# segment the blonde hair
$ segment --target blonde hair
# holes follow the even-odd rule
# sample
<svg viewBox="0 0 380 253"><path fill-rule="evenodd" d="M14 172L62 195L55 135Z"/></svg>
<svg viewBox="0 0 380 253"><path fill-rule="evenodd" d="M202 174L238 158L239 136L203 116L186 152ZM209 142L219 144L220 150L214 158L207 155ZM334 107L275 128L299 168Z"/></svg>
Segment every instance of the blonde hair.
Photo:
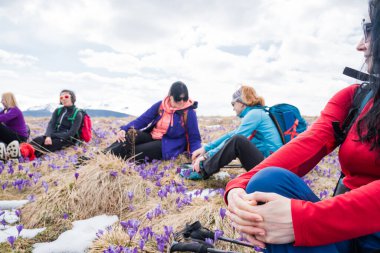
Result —
<svg viewBox="0 0 380 253"><path fill-rule="evenodd" d="M243 103L249 106L259 105L263 106L265 105L265 101L263 97L262 96L258 96L254 88L249 86L243 85L241 87L241 98Z"/></svg>
<svg viewBox="0 0 380 253"><path fill-rule="evenodd" d="M16 99L13 93L11 92L6 92L2 94L2 100L4 101L6 109L7 108L19 107L18 106L18 105L16 101Z"/></svg>

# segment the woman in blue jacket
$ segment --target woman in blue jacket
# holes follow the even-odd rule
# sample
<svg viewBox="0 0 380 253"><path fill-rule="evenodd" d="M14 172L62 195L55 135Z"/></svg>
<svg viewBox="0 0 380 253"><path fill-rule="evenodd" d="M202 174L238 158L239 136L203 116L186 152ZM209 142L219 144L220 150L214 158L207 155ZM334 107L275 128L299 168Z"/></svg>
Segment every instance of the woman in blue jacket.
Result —
<svg viewBox="0 0 380 253"><path fill-rule="evenodd" d="M194 152L192 156L194 170L199 173L203 179L206 179L229 163L234 159L239 158L242 165L247 171L254 167L272 153L283 145L280 135L270 116L261 108L265 103L263 97L257 95L256 91L251 86L241 86L233 95L232 106L238 117L242 119L241 123L238 128L222 136L218 139L202 147Z"/></svg>
<svg viewBox="0 0 380 253"><path fill-rule="evenodd" d="M188 91L186 85L182 82L178 81L172 84L167 97L163 100L156 103L139 117L121 128L116 137L116 142L107 148L106 151L122 158L127 159L133 156L136 161L145 160L150 161L154 159L158 160L162 159L167 160L174 158L187 150L190 154L201 147L201 141L195 109L197 108L197 102L192 101L189 97Z"/></svg>

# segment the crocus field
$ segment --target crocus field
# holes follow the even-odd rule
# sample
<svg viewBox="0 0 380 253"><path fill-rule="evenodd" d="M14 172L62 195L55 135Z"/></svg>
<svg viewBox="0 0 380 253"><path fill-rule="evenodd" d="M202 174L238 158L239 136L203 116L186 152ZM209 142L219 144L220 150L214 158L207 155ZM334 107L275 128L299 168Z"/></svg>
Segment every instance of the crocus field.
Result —
<svg viewBox="0 0 380 253"><path fill-rule="evenodd" d="M199 220L206 227L216 232L216 237L221 235L237 239L241 237L230 225L229 221L225 216L226 207L223 201L224 189L228 181L245 170L228 168L220 171L228 177L213 177L205 181L189 181L179 176L179 165L187 161L185 156L169 161L157 161L147 164L135 165L130 161L123 161L111 155L99 152L113 142L115 134L121 126L134 118L125 119L105 118L93 118L93 139L90 143L72 147L60 152L48 154L37 160L31 161L21 161L17 164L0 164L0 200L26 200L22 207L11 210L0 210L0 232L12 225L17 231L15 235L8 236L6 240L0 244L0 252L33 252L37 243L51 242L56 240L62 233L73 228L73 222L83 220L102 215L117 217L113 225L100 229L93 233L86 252L165 252L174 240L174 233L183 228L185 224ZM317 195L323 199L331 196L340 172L336 151L319 163L304 179ZM199 122L203 142L208 142L233 129L239 124L239 120L232 117L200 117ZM32 130L31 134L32 138L44 133L48 120L47 118L27 118L27 122ZM214 243L215 248L240 252L255 252L254 249L220 241L216 238L210 238L210 242ZM33 237L22 236L26 229L46 228ZM13 224L8 224L9 219L5 219L5 212L12 212L16 218ZM78 158L83 155L92 158L78 166ZM50 252L68 252L64 248ZM79 241L83 238L79 236L75 240Z"/></svg>

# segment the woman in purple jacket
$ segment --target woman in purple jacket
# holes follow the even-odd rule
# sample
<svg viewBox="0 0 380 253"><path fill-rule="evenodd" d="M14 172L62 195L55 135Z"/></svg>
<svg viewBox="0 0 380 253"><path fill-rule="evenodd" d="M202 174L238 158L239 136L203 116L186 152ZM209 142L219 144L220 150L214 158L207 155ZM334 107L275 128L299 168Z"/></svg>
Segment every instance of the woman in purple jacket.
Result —
<svg viewBox="0 0 380 253"><path fill-rule="evenodd" d="M18 107L14 94L10 92L7 92L2 94L1 102L4 108L0 113L0 159L4 161L7 157L12 158L18 158L20 153L19 150L19 142L23 142L27 141L28 135L28 129L21 111ZM6 149L5 144L9 146Z"/></svg>
<svg viewBox="0 0 380 253"><path fill-rule="evenodd" d="M186 151L191 154L194 151L201 147L201 139L198 127L197 117L194 109L197 109L197 102L190 100L186 85L182 82L178 81L171 86L168 96L163 100L156 103L139 117L128 124L122 127L116 136L116 142L107 148L106 151L122 158L127 159L133 156L136 161L146 160L150 161L154 159L159 160L163 159L166 160L173 158Z"/></svg>

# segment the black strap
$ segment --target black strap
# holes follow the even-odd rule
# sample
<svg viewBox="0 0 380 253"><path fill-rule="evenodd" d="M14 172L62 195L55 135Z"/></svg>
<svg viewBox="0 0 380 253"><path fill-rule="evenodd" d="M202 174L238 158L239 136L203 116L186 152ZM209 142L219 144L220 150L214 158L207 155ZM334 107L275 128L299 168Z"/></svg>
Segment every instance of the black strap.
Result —
<svg viewBox="0 0 380 253"><path fill-rule="evenodd" d="M353 105L350 109L347 116L343 122L342 127L340 127L340 121L333 121L332 124L334 131L335 140L337 145L339 145L343 143L350 129L361 113L364 107L372 96L373 92L367 83L362 83L355 91L353 101Z"/></svg>

